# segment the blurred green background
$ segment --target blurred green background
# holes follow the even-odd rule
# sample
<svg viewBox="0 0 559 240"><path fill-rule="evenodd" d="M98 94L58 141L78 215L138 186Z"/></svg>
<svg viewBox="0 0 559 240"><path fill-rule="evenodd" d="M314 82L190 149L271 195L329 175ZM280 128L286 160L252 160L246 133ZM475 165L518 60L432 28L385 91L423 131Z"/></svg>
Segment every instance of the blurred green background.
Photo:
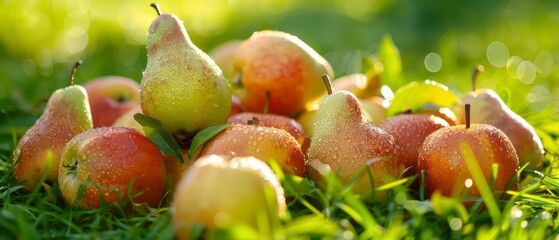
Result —
<svg viewBox="0 0 559 240"><path fill-rule="evenodd" d="M182 19L193 42L206 52L227 40L248 38L254 31L266 29L282 30L297 36L324 56L333 66L336 77L361 70L361 56L376 54L384 35L390 35L401 53L403 82L388 83L394 90L406 82L430 79L443 83L461 95L470 90L470 74L475 64L484 64L486 71L480 75L478 86L493 88L500 92L505 86L512 94L509 103L515 111L522 113L538 111L551 104L557 110L559 90L559 3L555 0L513 0L509 1L493 0L454 1L432 0L312 0L308 1L282 0L255 1L251 0L195 0L181 1L159 0L158 3L163 11L173 13ZM18 115L13 112L29 112L33 105L67 83L71 67L76 60L83 59L84 63L77 72L76 83L82 83L102 75L124 75L139 81L146 62L145 42L147 30L156 13L149 5L152 1L74 0L1 0L0 5L0 117Z"/></svg>

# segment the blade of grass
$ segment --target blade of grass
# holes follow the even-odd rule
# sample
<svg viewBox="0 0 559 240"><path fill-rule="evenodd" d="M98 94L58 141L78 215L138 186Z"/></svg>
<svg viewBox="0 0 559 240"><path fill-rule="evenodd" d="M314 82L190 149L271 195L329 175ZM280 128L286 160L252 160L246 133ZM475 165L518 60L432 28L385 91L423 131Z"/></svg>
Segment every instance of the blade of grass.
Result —
<svg viewBox="0 0 559 240"><path fill-rule="evenodd" d="M486 181L482 171L474 154L469 144L464 141L460 146L461 153L465 161L476 186L480 192L483 199L486 205L492 220L494 224L498 224L501 219L501 214L498 207L497 203L492 193L491 189Z"/></svg>

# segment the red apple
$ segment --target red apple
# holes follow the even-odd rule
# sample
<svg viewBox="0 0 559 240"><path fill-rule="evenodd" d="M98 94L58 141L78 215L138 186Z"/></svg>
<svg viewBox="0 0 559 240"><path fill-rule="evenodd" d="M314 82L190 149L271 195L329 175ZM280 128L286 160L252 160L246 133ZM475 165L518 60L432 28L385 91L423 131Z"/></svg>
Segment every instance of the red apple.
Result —
<svg viewBox="0 0 559 240"><path fill-rule="evenodd" d="M258 231L260 226L268 230L279 224L280 217L285 215L286 206L283 188L271 169L262 161L253 157L235 157L231 159L226 155L208 155L200 158L188 169L175 191L172 206L172 222L178 239L190 239L192 228L196 225L204 225L204 239L212 239L212 233L216 230L241 225L251 227Z"/></svg>
<svg viewBox="0 0 559 240"><path fill-rule="evenodd" d="M84 87L87 91L93 120L93 127L110 126L114 123L116 119L129 110L139 105L140 93L139 91L140 87L136 81L128 78L117 76L106 76L91 80L84 85Z"/></svg>
<svg viewBox="0 0 559 240"><path fill-rule="evenodd" d="M231 124L228 128L206 143L200 152L200 156L216 154L221 155L227 155L233 152L235 156L253 156L267 162L273 159L281 165L282 164L286 173L292 173L299 176L303 176L305 171L305 156L301 149L299 144L290 134L283 130L270 127L241 124Z"/></svg>
<svg viewBox="0 0 559 240"><path fill-rule="evenodd" d="M450 125L443 119L433 115L419 114L400 114L402 115L397 115L387 120L380 125L381 128L393 136L396 144L401 148L397 153L399 158L405 165L405 167L416 167L419 150L425 140L426 137L436 130Z"/></svg>
<svg viewBox="0 0 559 240"><path fill-rule="evenodd" d="M150 140L135 129L120 127L101 127L84 132L71 139L64 149L60 163L58 179L61 192L66 202L70 204L76 204L83 208L99 208L101 204L101 197L103 197L106 203L120 202L130 197L136 203L146 203L153 208L158 206L165 192L165 165L163 157L160 151ZM88 182L83 201L77 203L79 188ZM131 195L126 194L131 189ZM131 184L132 188L128 189Z"/></svg>
<svg viewBox="0 0 559 240"><path fill-rule="evenodd" d="M519 168L519 159L511 141L504 132L495 127L485 124L470 124L468 118L465 125L459 125L440 128L428 136L420 149L418 159L418 176L421 180L421 172L425 169L425 179L424 184L426 196L430 196L436 191L440 191L443 195L453 197L463 196L465 191L468 191L466 196L477 197L481 196L478 187L479 183L471 185L473 179L470 166L466 161L464 154L464 148L469 146L486 182L489 183L492 175L494 163L498 166L497 176L492 185L493 190L505 191L512 182L511 189L517 189L519 181L515 177ZM466 189L468 184L472 188ZM470 183L467 183L468 178Z"/></svg>
<svg viewBox="0 0 559 240"><path fill-rule="evenodd" d="M306 152L310 143L310 140L305 133L302 126L298 122L291 118L285 116L274 114L267 114L248 112L242 112L229 117L227 121L229 123L233 123L248 124L248 123L256 120L258 125L268 127L272 127L284 130L293 136L300 145L304 154Z"/></svg>

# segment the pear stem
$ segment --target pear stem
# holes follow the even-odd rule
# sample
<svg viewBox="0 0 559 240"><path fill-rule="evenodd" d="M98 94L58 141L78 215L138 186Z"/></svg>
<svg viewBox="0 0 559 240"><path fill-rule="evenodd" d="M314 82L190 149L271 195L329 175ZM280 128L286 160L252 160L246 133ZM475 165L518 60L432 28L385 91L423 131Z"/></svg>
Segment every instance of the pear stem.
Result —
<svg viewBox="0 0 559 240"><path fill-rule="evenodd" d="M264 105L263 114L268 114L269 107L270 101L270 92L268 89L265 93L265 101Z"/></svg>
<svg viewBox="0 0 559 240"><path fill-rule="evenodd" d="M76 70L77 72L77 67L81 65L83 62L84 61L80 60L76 62L73 67L70 78L69 85L70 86L74 85L74 81Z"/></svg>
<svg viewBox="0 0 559 240"><path fill-rule="evenodd" d="M161 10L157 3L151 3L150 6L154 8L159 16L162 14Z"/></svg>
<svg viewBox="0 0 559 240"><path fill-rule="evenodd" d="M476 89L476 82L478 74L484 71L484 69L483 65L477 65L474 69L472 73L471 79L472 85L472 90L475 91Z"/></svg>
<svg viewBox="0 0 559 240"><path fill-rule="evenodd" d="M325 85L326 89L328 93L328 95L331 95L333 91L332 92L332 87L330 79L328 75L327 74L323 74L325 75L322 75L322 79Z"/></svg>
<svg viewBox="0 0 559 240"><path fill-rule="evenodd" d="M465 104L465 115L466 129L469 129L470 127L470 104Z"/></svg>

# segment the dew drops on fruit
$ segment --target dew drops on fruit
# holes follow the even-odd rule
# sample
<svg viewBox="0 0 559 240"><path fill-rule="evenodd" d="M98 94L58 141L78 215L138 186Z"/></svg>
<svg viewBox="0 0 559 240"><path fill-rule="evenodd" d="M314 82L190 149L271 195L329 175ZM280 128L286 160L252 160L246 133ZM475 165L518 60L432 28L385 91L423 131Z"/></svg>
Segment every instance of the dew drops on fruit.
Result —
<svg viewBox="0 0 559 240"><path fill-rule="evenodd" d="M440 55L436 53L432 52L428 54L427 54L424 61L425 66L428 71L433 72L437 72L441 69L442 65L442 59Z"/></svg>
<svg viewBox="0 0 559 240"><path fill-rule="evenodd" d="M505 67L509 58L509 51L507 46L503 43L499 41L492 41L494 42L490 43L488 47L486 52L487 58L490 64L496 67Z"/></svg>
<svg viewBox="0 0 559 240"><path fill-rule="evenodd" d="M469 178L465 180L465 186L468 188L472 187L473 183L472 179Z"/></svg>

